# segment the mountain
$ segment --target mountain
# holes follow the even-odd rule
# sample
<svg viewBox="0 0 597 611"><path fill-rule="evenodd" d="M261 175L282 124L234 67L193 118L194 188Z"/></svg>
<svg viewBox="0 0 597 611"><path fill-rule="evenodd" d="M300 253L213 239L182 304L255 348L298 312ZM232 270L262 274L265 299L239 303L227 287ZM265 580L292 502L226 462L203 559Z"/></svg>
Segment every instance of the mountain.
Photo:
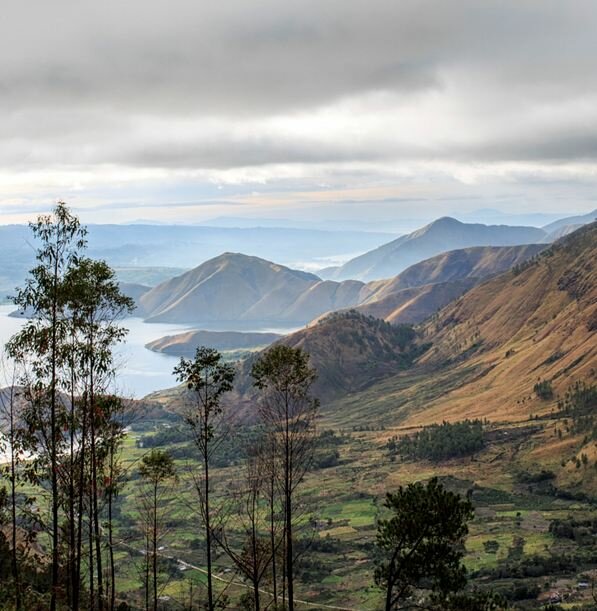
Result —
<svg viewBox="0 0 597 611"><path fill-rule="evenodd" d="M553 234L558 236L556 237L561 237L566 234L556 235L559 230L567 229L569 234L571 228L578 228L579 226L594 222L597 218L597 209L593 210L593 211L583 215L578 215L559 219L544 226L541 228L548 234Z"/></svg>
<svg viewBox="0 0 597 611"><path fill-rule="evenodd" d="M140 304L149 322L268 322L300 325L327 311L347 307L357 301L363 284L353 281L342 283L324 281L312 274L292 269L255 257L232 253L225 253L182 275L160 284L141 297Z"/></svg>
<svg viewBox="0 0 597 611"><path fill-rule="evenodd" d="M138 304L141 298L141 297L151 289L151 287L142 284L127 282L120 282L119 287L122 293L127 296L133 299Z"/></svg>
<svg viewBox="0 0 597 611"><path fill-rule="evenodd" d="M199 346L208 346L221 351L232 351L262 348L280 339L281 335L274 333L249 333L230 331L215 331L198 330L166 336L148 343L145 347L153 351L176 356L191 358Z"/></svg>
<svg viewBox="0 0 597 611"><path fill-rule="evenodd" d="M373 281L367 284L369 295L363 303L370 303L402 290L434 283L443 283L468 279L475 279L480 280L507 270L524 262L547 247L543 244L532 244L517 246L484 246L448 251L425 260L411 266L393 278L387 280Z"/></svg>
<svg viewBox="0 0 597 611"><path fill-rule="evenodd" d="M447 282L437 282L398 290L372 301L368 301L353 308L358 312L378 318L381 318L392 324L417 324L430 317L447 304L459 297L476 284L479 280L472 278L464 278Z"/></svg>
<svg viewBox="0 0 597 611"><path fill-rule="evenodd" d="M508 246L543 242L548 234L544 230L532 227L519 227L500 225L490 226L479 224L467 224L449 217L443 217L416 231L401 237L351 260L337 268L328 268L319 272L322 277L335 280L353 279L362 280L373 280L397 275L411 265L447 251L478 246Z"/></svg>
<svg viewBox="0 0 597 611"><path fill-rule="evenodd" d="M289 325L301 325L331 311L357 307L361 311L396 322L419 322L487 276L503 271L528 259L545 247L543 244L511 247L480 247L448 252L410 267L395 278L366 284L351 280L340 282L321 280L317 276L288 268L254 257L229 253L217 257L186 273L165 282L144 293L139 300L141 310L150 322L203 323L215 322L222 323L274 323Z"/></svg>
<svg viewBox="0 0 597 611"><path fill-rule="evenodd" d="M378 319L360 314L354 311L332 313L311 325L284 337L279 341L289 346L302 349L309 353L311 365L317 369L318 377L313 389L315 394L324 402L361 389L395 372L410 366L415 357L423 350L415 344L416 334L410 327L395 326ZM250 369L255 357L250 357L240 365L240 372L237 387L245 397L252 392L249 377Z"/></svg>
<svg viewBox="0 0 597 611"><path fill-rule="evenodd" d="M158 285L144 295L139 302L150 322L197 322L251 320L283 320L283 314L306 289L321 280L315 275L295 270L255 257L232 253L225 253L188 272Z"/></svg>
<svg viewBox="0 0 597 611"><path fill-rule="evenodd" d="M543 244L497 247L479 247L450 251L423 261L408 268L396 277L385 280L368 282L361 291L362 300L353 308L362 313L383 319L394 324L403 323L416 324L421 322L486 278L501 273L530 259L547 247Z"/></svg>
<svg viewBox="0 0 597 611"><path fill-rule="evenodd" d="M494 421L520 422L529 419L529 414L548 414L556 408L556 396L563 396L568 388L577 381L595 383L597 366L597 270L593 262L597 259L597 223L592 223L567 236L526 263L474 287L442 310L419 329L422 339L432 345L407 372L397 371L361 392L329 404L327 408L337 414L336 420L345 424L372 420L393 424L416 425L467 418L487 418ZM538 380L546 380L553 386L554 400L542 400L533 390Z"/></svg>
<svg viewBox="0 0 597 611"><path fill-rule="evenodd" d="M582 224L573 224L571 225L564 225L556 229L547 235L546 242L549 243L554 242L567 235L575 231L584 225Z"/></svg>
<svg viewBox="0 0 597 611"><path fill-rule="evenodd" d="M227 251L236 250L289 265L318 268L324 265L323 261L374 248L395 237L397 233L355 230L341 230L331 227L327 230L318 230L309 225L301 228L267 227L219 227L184 225L142 224L93 224L88 226L88 256L103 259L113 268L144 268L143 276L133 280L128 274L122 280L152 284L145 272L157 268L171 267L187 269ZM0 299L14 293L14 287L22 285L29 269L34 266L36 244L27 225L0 225Z"/></svg>

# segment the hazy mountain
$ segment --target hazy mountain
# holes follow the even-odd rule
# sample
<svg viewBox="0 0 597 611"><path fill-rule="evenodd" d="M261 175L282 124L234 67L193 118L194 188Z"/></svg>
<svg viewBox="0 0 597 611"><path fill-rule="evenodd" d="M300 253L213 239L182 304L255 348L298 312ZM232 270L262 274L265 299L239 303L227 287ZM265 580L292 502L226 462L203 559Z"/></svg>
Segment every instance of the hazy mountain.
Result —
<svg viewBox="0 0 597 611"><path fill-rule="evenodd" d="M545 242L550 243L555 241L575 231L585 224L579 223L580 224L564 225L560 226L553 231L548 234L546 238Z"/></svg>
<svg viewBox="0 0 597 611"><path fill-rule="evenodd" d="M280 338L280 334L270 333L250 333L230 331L217 331L197 330L166 336L148 343L145 347L153 351L181 357L193 357L198 346L207 346L222 351L255 349L267 346Z"/></svg>
<svg viewBox="0 0 597 611"><path fill-rule="evenodd" d="M543 230L548 234L552 234L555 232L564 228L576 227L593 222L597 219L597 209L593 210L593 211L583 215L579 215L562 218L543 226ZM563 237L561 235L557 237Z"/></svg>
<svg viewBox="0 0 597 611"><path fill-rule="evenodd" d="M225 253L182 275L160 284L142 296L140 303L149 321L172 322L245 321L290 321L286 314L299 296L309 288L321 281L318 277L309 273L291 269L256 257L232 253Z"/></svg>
<svg viewBox="0 0 597 611"><path fill-rule="evenodd" d="M121 282L120 281L119 285L121 292L125 295L135 300L136 304L140 301L141 297L151 289L152 287L141 284Z"/></svg>
<svg viewBox="0 0 597 611"><path fill-rule="evenodd" d="M326 231L316 230L311 227L299 228L249 227L242 228L176 225L148 224L140 225L131 224L127 225L88 225L88 256L106 260L113 268L143 268L145 277L138 281L127 276L120 279L128 282L133 281L151 284L146 278L151 269L169 267L189 269L226 251L238 251L287 264L317 268L326 264L321 262L331 258L345 260L346 256L373 248L393 238L397 234L356 230L344 231ZM36 244L32 237L30 229L25 225L0 225L0 298L14 293L14 287L22 284L28 271L34 264Z"/></svg>
<svg viewBox="0 0 597 611"><path fill-rule="evenodd" d="M475 246L504 246L526 244L541 242L546 238L546 232L535 227L490 226L479 224L467 224L448 217L444 217L410 234L401 237L351 260L340 267L321 270L322 277L337 280L349 279L370 280L395 276L411 265L447 251Z"/></svg>
<svg viewBox="0 0 597 611"><path fill-rule="evenodd" d="M394 322L419 322L487 276L501 272L528 259L545 247L544 244L512 247L480 247L449 252L412 266L395 278L365 284L359 281L323 281L314 275L284 267L255 257L229 253L217 257L182 275L164 282L141 296L139 303L144 314L151 321L186 323L229 322L248 321L293 324L300 325L329 312L359 306L360 310Z"/></svg>
<svg viewBox="0 0 597 611"><path fill-rule="evenodd" d="M434 283L443 283L468 279L480 280L507 270L516 265L523 263L547 247L544 243L515 246L483 246L449 251L425 260L411 266L393 278L370 282L366 285L370 293L362 303L370 303L402 290Z"/></svg>

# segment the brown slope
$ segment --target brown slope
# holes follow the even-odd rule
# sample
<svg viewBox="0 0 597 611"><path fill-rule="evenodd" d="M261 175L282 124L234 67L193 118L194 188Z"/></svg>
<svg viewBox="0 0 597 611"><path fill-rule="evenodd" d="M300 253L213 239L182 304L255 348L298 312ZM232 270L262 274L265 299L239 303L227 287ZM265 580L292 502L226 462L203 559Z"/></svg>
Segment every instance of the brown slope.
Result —
<svg viewBox="0 0 597 611"><path fill-rule="evenodd" d="M410 267L395 277L390 279L370 282L365 287L370 293L362 303L370 303L402 290L434 283L443 283L473 278L478 281L503 272L528 260L547 247L543 244L531 244L516 246L496 246L474 247L449 251L425 260Z"/></svg>
<svg viewBox="0 0 597 611"><path fill-rule="evenodd" d="M383 319L394 324L403 323L416 324L421 322L486 278L500 273L525 262L546 248L543 244L503 247L478 247L450 251L414 265L394 278L367 283L361 290L362 300L354 309L365 314Z"/></svg>
<svg viewBox="0 0 597 611"><path fill-rule="evenodd" d="M555 393L562 395L571 384L579 379L594 384L597 367L597 227L595 223L579 230L557 243L521 268L502 274L472 289L422 327L419 332L432 345L412 370L389 377L358 395L329 407L348 415L351 410L377 410L378 416L388 421L420 424L476 417L499 421L525 420L532 414L546 413L555 408L555 401L544 401L535 396L532 388L539 378L552 381Z"/></svg>
<svg viewBox="0 0 597 611"><path fill-rule="evenodd" d="M442 282L398 290L374 301L368 301L364 304L353 308L364 314L383 319L392 324L415 324L427 319L447 304L459 297L478 282L473 278Z"/></svg>

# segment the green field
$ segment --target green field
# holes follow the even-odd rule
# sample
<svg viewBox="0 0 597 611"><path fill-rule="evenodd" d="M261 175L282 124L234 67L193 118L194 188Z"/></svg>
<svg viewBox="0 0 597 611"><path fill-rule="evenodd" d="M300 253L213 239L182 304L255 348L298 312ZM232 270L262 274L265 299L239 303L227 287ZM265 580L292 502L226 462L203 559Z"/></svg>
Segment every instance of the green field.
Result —
<svg viewBox="0 0 597 611"><path fill-rule="evenodd" d="M476 456L435 464L424 461L416 463L390 459L385 447L386 432L336 429L345 442L338 446L340 457L337 465L309 473L302 487L301 496L302 518L299 536L311 541L300 563L298 598L312 603L331 604L352 609L374 610L380 608L381 593L373 582L373 560L376 520L383 512L383 495L402 484L436 475L450 488L465 494L471 490L476 513L467 542L465 562L473 584L498 590L510 596L521 597L516 603L520 608L532 608L554 588L568 593L568 604L579 604L587 600L588 592L576 590L576 583L596 574L597 550L594 536L590 542L554 537L549 524L555 520L586 520L595 517L595 508L588 497L559 498L546 488L520 483L520 470L533 470L532 458L540 436L554 426L547 420L541 426L541 432L511 441L492 442ZM204 580L201 526L192 484L199 463L187 458L176 461L179 479L166 504L170 526L162 541L164 558L171 566L162 573L163 595L182 603L192 594L200 597ZM118 538L121 543L118 566L119 590L133 601L139 591L143 541L138 532L138 482L135 478L138 462L147 450L136 446L138 436L152 434L131 432L125 441L122 457L130 478L118 500ZM217 584L234 602L246 589L226 556L219 551L216 558ZM239 480L239 464L213 471L216 494L225 501L231 484ZM593 467L573 475L591 489L594 481ZM573 558L573 568L555 568L548 563L557 558ZM234 537L235 517L229 516L227 524ZM180 571L180 560L198 568ZM534 592L534 598L524 599L525 588ZM320 424L322 430L332 423L324 418ZM175 451L185 444L175 444L165 449Z"/></svg>

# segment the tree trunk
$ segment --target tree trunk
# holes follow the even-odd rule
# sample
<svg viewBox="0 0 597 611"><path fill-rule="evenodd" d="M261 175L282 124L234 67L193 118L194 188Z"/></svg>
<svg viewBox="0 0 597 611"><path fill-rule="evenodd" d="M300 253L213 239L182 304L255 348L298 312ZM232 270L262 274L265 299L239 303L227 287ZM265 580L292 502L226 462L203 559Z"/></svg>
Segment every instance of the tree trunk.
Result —
<svg viewBox="0 0 597 611"><path fill-rule="evenodd" d="M154 487L154 499L153 504L154 508L153 521L153 568L153 607L154 611L157 611L157 541L157 483Z"/></svg>
<svg viewBox="0 0 597 611"><path fill-rule="evenodd" d="M204 467L205 479L204 483L205 519L206 544L207 550L207 566L208 588L208 611L214 611L212 573L212 544L210 518L209 495L209 461L207 451L204 454ZM207 449L207 435L208 433L207 426L205 426L205 443ZM207 417L205 421L207 424Z"/></svg>
<svg viewBox="0 0 597 611"><path fill-rule="evenodd" d="M57 314L58 298L57 292L58 274L58 255L56 251L54 266L51 324L51 375L50 386L51 390L50 403L51 448L50 446L52 510L52 554L50 611L56 611L59 582L59 535L58 531L59 525L58 489L57 472L57 444L58 440L56 412L57 372L57 327L58 318Z"/></svg>
<svg viewBox="0 0 597 611"><path fill-rule="evenodd" d="M86 452L87 422L87 411L88 407L86 397L83 406L83 415L81 433L81 442L79 476L78 487L78 506L77 529L77 537L75 559L75 582L77 586L73 593L73 611L78 611L80 606L81 563L82 559L82 542L83 520L84 500Z"/></svg>
<svg viewBox="0 0 597 611"><path fill-rule="evenodd" d="M114 449L111 445L110 452L110 486L108 494L108 526L109 548L110 578L110 611L114 611L115 607L115 569L114 552L113 529L113 497L114 475Z"/></svg>
<svg viewBox="0 0 597 611"><path fill-rule="evenodd" d="M17 556L17 530L16 507L16 469L15 446L15 426L14 403L14 384L12 384L10 394L10 435L11 457L10 473L11 493L11 503L12 555L12 573L15 590L15 605L16 611L21 611L22 607L21 595L20 578Z"/></svg>
<svg viewBox="0 0 597 611"><path fill-rule="evenodd" d="M291 462L290 441L290 426L289 401L286 397L285 414L285 463L284 467L285 473L285 511L286 557L286 573L288 592L288 611L294 611L294 594L293 571L292 521L292 489L291 472L292 466Z"/></svg>

